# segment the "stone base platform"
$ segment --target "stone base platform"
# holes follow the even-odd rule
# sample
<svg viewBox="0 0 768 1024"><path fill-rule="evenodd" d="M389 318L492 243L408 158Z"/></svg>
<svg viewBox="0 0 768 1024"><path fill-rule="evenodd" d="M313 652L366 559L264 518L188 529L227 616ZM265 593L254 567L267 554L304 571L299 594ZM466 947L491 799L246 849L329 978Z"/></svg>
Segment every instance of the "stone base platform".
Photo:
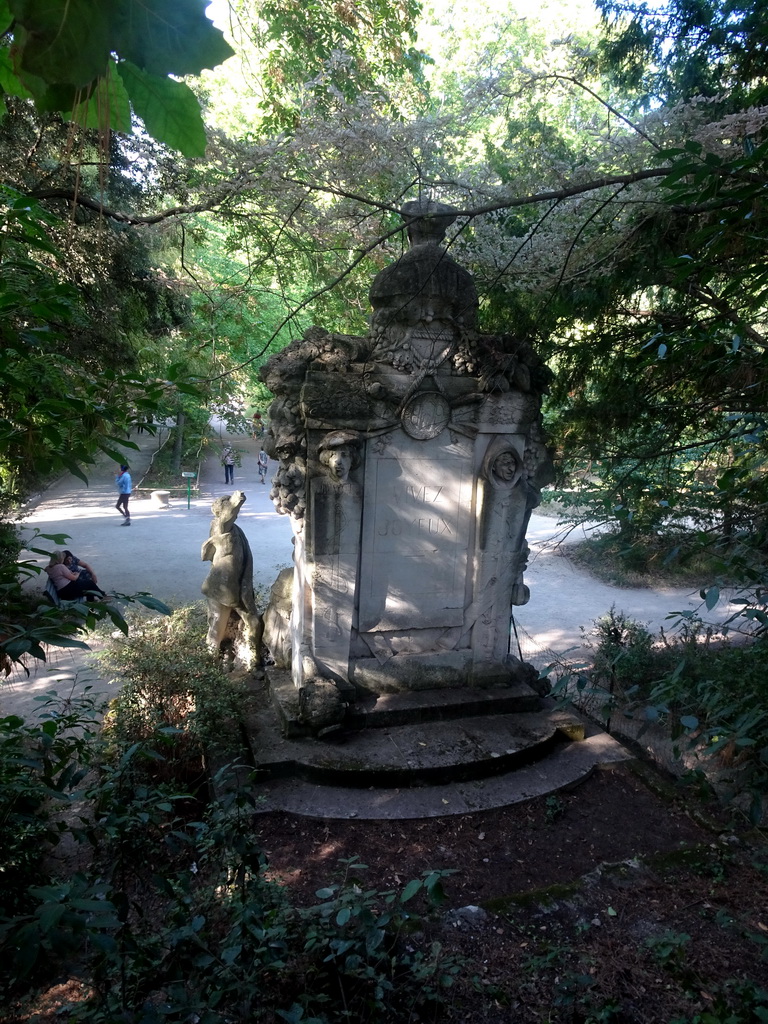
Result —
<svg viewBox="0 0 768 1024"><path fill-rule="evenodd" d="M346 729L355 731L488 715L513 714L539 711L543 707L541 698L525 683L513 682L503 687L462 689L438 689L391 693L358 695L348 710L344 724ZM308 735L308 729L299 719L298 692L294 686L288 671L271 668L266 671L270 696L278 713L284 734L289 737Z"/></svg>
<svg viewBox="0 0 768 1024"><path fill-rule="evenodd" d="M606 734L573 714L560 712L549 699L536 698L538 711L506 711L495 703L505 691L473 691L474 703L457 701L457 691L444 693L445 707L436 706L426 694L389 695L382 705L375 725L354 730L350 728L323 739L282 736L280 717L264 686L254 692L253 709L245 727L263 810L278 810L318 817L404 818L448 815L503 806L577 784L598 765L628 759L632 756ZM397 724L400 713L424 713L428 720ZM529 701L530 694L518 695Z"/></svg>

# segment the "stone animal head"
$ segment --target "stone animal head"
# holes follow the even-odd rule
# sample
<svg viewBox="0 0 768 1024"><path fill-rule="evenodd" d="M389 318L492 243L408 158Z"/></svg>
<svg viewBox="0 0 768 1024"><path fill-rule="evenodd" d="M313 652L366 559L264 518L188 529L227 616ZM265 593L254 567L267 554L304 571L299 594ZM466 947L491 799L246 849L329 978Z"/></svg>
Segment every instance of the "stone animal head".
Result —
<svg viewBox="0 0 768 1024"><path fill-rule="evenodd" d="M237 517L239 511L246 499L245 494L241 491L236 491L231 495L222 497L215 500L212 505L212 510L214 517L218 520L221 527L226 527L232 524Z"/></svg>

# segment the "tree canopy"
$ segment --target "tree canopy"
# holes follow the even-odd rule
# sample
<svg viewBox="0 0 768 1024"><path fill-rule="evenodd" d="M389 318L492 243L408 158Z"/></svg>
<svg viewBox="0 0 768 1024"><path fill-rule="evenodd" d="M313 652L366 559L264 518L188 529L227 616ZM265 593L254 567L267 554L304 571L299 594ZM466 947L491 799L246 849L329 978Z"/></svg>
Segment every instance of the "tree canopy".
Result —
<svg viewBox="0 0 768 1024"><path fill-rule="evenodd" d="M129 630L114 602L46 609L21 583L38 568L23 558L16 524L30 493L64 471L86 479L97 457L125 460L137 422L173 416L179 454L191 424L205 435L213 409L239 428L245 404L265 410L270 398L258 376L266 358L317 322L337 333L366 333L370 279L405 250L402 203L426 196L459 210L446 244L477 282L481 329L534 345L553 372L543 411L568 520L607 523L623 557L649 551L653 569L704 544L716 553L699 580L704 608L718 603L720 582L744 584L741 619L755 644L731 648L712 670L711 632L687 617L682 644L654 645L648 632L612 610L601 624L596 683L642 691L649 721L666 714L682 736L745 771L754 823L764 809L768 747L766 552L768 545L768 267L765 260L768 175L768 19L759 0L596 1L542 0L535 12L511 0L259 0L135 0L0 0L0 672L46 656L47 645L78 646L100 617ZM163 640L155 625L134 651L142 683L112 723L115 762L100 760L94 821L39 829L40 807L85 777L70 753L80 742L77 706L64 700L35 731L8 716L0 746L11 852L2 866L11 903L0 916L15 982L38 980L31 968L63 951L86 965L76 1019L248 1020L271 1012L260 999L264 964L283 967L288 921L318 923L317 908L280 915L257 884L265 859L253 842L249 783L226 789L224 803L182 831L174 808L198 818L200 801L180 798L165 755L184 749L184 789L221 738L223 677L211 657L199 650L185 613ZM167 930L133 931L135 883L116 885L109 871L40 887L40 850L67 831L115 837L118 873L153 834L168 855L152 909L171 907ZM766 1004L766 993L741 970L717 990L686 968L683 989L696 1020L744 1020ZM615 1020L635 1003L581 1001L557 968L563 1014ZM327 914L329 949L348 950L360 889ZM335 997L321 992L276 1012L286 1020L335 1018ZM434 976L417 952L418 1012L436 1011ZM676 961L688 935L655 936L656 967ZM388 934L377 922L360 942L379 958ZM440 871L406 886L401 904L438 884ZM749 922L737 922L745 942L766 946ZM301 979L312 964L297 932ZM28 541L41 556L61 535ZM201 886L196 864L221 863ZM224 719L235 722L234 702L224 695ZM147 664L158 701L146 699Z"/></svg>
<svg viewBox="0 0 768 1024"><path fill-rule="evenodd" d="M767 273L763 256L766 120L762 34L756 5L671 3L653 10L602 3L603 22L569 23L557 3L544 21L492 6L446 24L439 5L422 15L418 4L372 0L352 6L232 3L221 34L198 3L100 6L87 48L69 63L71 47L94 5L86 0L66 7L14 0L0 9L5 29L0 57L7 112L0 130L7 223L18 232L4 249L5 288L16 288L7 327L20 361L45 351L84 367L99 387L108 373L169 409L191 388L202 404L258 394L258 370L267 354L315 321L355 333L366 330L368 281L405 245L398 208L418 194L450 202L462 212L448 243L478 281L484 325L533 338L556 372L546 415L564 484L589 480L590 507L631 533L683 519L716 531L761 508L763 484ZM140 107L126 81L165 81L153 100L171 116L175 107L162 90L183 87L205 132L191 148ZM97 418L87 445L110 448L126 426ZM67 291L68 314L34 301L43 281ZM40 351L23 339L32 307L47 345ZM87 452L58 437L50 444L87 461ZM134 105L129 121L117 117L123 87ZM0 455L7 481L18 458L8 446ZM16 389L18 419L23 420L32 399Z"/></svg>

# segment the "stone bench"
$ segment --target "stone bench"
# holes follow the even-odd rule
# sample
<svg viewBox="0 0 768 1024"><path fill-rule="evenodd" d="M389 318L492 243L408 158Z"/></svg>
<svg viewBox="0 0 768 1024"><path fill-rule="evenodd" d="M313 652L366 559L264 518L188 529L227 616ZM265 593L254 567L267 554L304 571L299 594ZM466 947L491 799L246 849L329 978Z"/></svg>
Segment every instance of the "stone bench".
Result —
<svg viewBox="0 0 768 1024"><path fill-rule="evenodd" d="M62 603L55 586L52 580L49 578L46 584L44 591L45 594L53 605L57 607L60 607Z"/></svg>
<svg viewBox="0 0 768 1024"><path fill-rule="evenodd" d="M152 491L150 497L153 507L160 508L164 508L169 507L170 499L170 491L159 489Z"/></svg>

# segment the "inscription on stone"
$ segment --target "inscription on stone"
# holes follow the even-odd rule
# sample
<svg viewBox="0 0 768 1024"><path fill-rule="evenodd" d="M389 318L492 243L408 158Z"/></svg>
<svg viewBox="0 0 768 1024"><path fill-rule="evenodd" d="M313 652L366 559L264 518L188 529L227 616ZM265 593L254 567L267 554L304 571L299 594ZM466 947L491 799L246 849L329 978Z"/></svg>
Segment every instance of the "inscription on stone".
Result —
<svg viewBox="0 0 768 1024"><path fill-rule="evenodd" d="M472 525L472 475L469 467L452 457L437 440L413 444L401 435L381 458L368 458L365 489L366 499L363 520L363 556L361 561L360 630L410 628L417 620L422 628L459 625L463 620L468 543Z"/></svg>

